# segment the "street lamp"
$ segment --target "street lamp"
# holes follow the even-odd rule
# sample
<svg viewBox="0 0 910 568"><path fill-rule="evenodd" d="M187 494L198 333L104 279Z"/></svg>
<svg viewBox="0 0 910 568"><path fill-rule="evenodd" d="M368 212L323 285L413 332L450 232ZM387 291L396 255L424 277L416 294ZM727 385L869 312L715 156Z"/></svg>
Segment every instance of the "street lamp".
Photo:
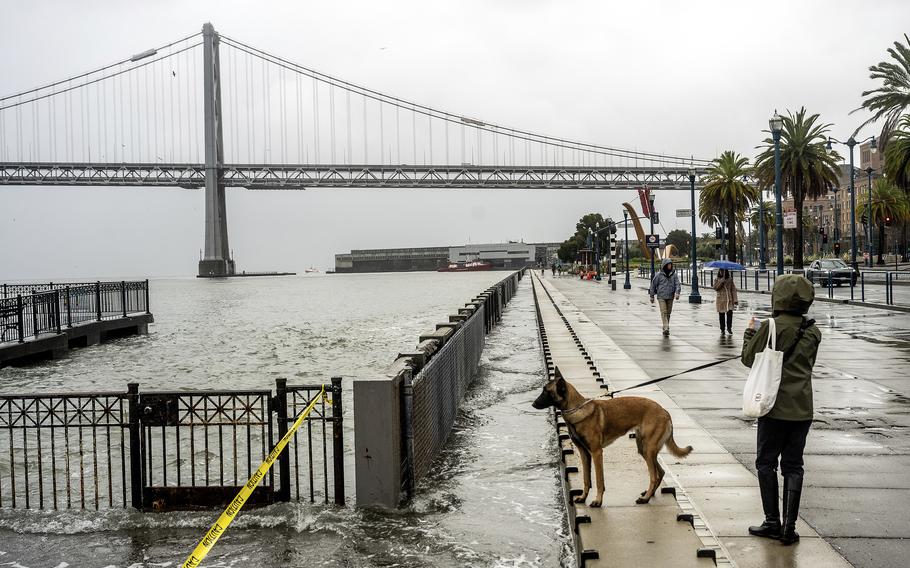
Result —
<svg viewBox="0 0 910 568"><path fill-rule="evenodd" d="M595 229L594 236L595 246L596 280L599 281L601 280L600 253L600 240L599 236L600 228L599 221L595 223Z"/></svg>
<svg viewBox="0 0 910 568"><path fill-rule="evenodd" d="M655 194L648 192L650 226L650 234L654 235L654 208ZM653 280L655 272L655 252L657 249L651 247L650 252L651 263L650 261L650 278Z"/></svg>
<svg viewBox="0 0 910 568"><path fill-rule="evenodd" d="M866 168L866 172L868 177L867 213L867 237L868 265L871 269L873 265L874 246L873 239L873 231L872 200L872 175L874 171L871 166Z"/></svg>
<svg viewBox="0 0 910 568"><path fill-rule="evenodd" d="M695 200L695 188L696 170L691 166L687 171L690 183L691 229L690 241L691 240L690 252L692 276L691 292L689 298L689 303L700 304L702 300L699 290L698 279L697 264L696 230L695 213L696 209Z"/></svg>
<svg viewBox="0 0 910 568"><path fill-rule="evenodd" d="M627 290L631 288L629 266L629 258L628 235L628 213L625 209L623 210L625 235L624 244L625 274L625 280L623 288Z"/></svg>
<svg viewBox="0 0 910 568"><path fill-rule="evenodd" d="M851 241L851 265L854 271L858 270L856 254L856 222L855 211L856 209L855 192L854 148L858 142L851 136L845 143L830 137L827 140L827 148L830 152L832 148L832 143L836 143L846 145L849 150L849 180L850 202L850 219ZM858 143L863 143L871 139L872 143L870 150L874 153L876 149L875 138L876 137L872 136ZM853 292L853 286L851 286L851 300Z"/></svg>
<svg viewBox="0 0 910 568"><path fill-rule="evenodd" d="M780 140L783 121L776 110L774 116L769 120L769 124L773 139L775 148L775 191L776 213L776 257L777 267L776 272L778 276L784 274L783 235L783 227L781 193L781 175L780 152Z"/></svg>

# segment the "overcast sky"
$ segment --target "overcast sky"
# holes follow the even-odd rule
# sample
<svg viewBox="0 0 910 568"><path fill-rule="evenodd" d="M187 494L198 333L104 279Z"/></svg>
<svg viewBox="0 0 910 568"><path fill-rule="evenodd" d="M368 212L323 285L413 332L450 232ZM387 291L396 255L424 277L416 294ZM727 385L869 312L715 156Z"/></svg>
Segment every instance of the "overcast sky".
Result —
<svg viewBox="0 0 910 568"><path fill-rule="evenodd" d="M515 0L444 2L224 2L146 1L4 2L6 15L0 23L0 97L69 76L196 32L209 20L219 32L313 68L391 95L502 125L601 144L707 159L729 148L752 157L772 111L806 107L834 125L833 136L846 137L866 116L848 113L860 105L862 91L877 86L868 79L868 67L887 57L886 49L909 29L910 3L903 1L628 2ZM237 189L228 191L229 240L240 270L300 270L311 265L330 270L334 253L360 248L439 245L517 240L558 242L568 237L579 217L590 210L621 217L620 202L636 198L633 191L308 190L303 192L251 192ZM178 189L5 187L0 187L0 280L76 277L192 276L203 244L203 192ZM689 206L687 192L661 192L656 199L665 229L687 228L688 220L673 218L673 209Z"/></svg>

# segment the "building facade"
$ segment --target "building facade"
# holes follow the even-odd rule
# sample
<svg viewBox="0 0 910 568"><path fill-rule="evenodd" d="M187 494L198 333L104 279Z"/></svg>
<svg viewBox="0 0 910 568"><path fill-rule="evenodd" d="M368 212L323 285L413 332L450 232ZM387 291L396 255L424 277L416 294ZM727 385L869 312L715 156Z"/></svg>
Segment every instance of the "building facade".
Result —
<svg viewBox="0 0 910 568"><path fill-rule="evenodd" d="M433 271L446 266L453 262L464 262L479 261L491 263L495 269L509 270L549 263L547 259L555 258L555 251L559 248L559 243L509 243L474 244L448 247L422 247L410 248L353 250L349 253L335 254L335 272L342 273L423 271Z"/></svg>

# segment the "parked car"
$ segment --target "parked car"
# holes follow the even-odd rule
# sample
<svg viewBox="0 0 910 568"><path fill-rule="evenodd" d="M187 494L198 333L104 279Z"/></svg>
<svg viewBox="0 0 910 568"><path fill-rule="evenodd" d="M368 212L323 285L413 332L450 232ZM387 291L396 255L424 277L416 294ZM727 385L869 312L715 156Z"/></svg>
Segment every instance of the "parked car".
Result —
<svg viewBox="0 0 910 568"><path fill-rule="evenodd" d="M837 286L841 286L842 284L855 285L858 277L856 271L846 263L839 259L820 259L812 262L805 272L806 278L813 283L817 282L823 286L827 286L829 273L833 285Z"/></svg>

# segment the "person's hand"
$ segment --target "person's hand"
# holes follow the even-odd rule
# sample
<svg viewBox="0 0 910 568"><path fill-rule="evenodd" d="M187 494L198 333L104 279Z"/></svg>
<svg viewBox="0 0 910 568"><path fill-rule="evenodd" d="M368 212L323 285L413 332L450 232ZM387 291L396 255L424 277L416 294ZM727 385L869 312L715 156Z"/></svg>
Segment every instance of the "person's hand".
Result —
<svg viewBox="0 0 910 568"><path fill-rule="evenodd" d="M675 295L675 299L677 302L680 298L680 295L678 294Z"/></svg>
<svg viewBox="0 0 910 568"><path fill-rule="evenodd" d="M650 299L650 303L654 304L655 300L654 296L651 296Z"/></svg>
<svg viewBox="0 0 910 568"><path fill-rule="evenodd" d="M734 301L734 306L737 307L738 307L739 303L737 300L735 303Z"/></svg>

